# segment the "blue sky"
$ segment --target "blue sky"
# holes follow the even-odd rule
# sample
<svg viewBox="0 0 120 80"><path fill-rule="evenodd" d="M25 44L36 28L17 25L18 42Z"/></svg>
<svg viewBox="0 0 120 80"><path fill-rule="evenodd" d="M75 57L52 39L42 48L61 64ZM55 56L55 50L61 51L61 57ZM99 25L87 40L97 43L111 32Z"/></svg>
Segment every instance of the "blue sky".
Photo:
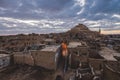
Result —
<svg viewBox="0 0 120 80"><path fill-rule="evenodd" d="M25 33L25 34L30 33L45 33L62 32L66 31L70 29L79 23L83 23L84 24L92 30L98 30L98 27L101 27L102 31L105 32L109 31L109 33L115 32L113 33L120 33L120 0L0 0L0 35L14 34Z"/></svg>

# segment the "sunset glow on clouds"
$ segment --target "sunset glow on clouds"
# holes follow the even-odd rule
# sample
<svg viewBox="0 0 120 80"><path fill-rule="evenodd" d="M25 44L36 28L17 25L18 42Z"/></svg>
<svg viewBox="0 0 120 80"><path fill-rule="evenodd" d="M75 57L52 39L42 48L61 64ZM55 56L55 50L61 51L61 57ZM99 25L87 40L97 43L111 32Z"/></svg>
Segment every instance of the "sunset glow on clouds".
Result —
<svg viewBox="0 0 120 80"><path fill-rule="evenodd" d="M112 30L110 31L101 31L102 34L120 34L120 30Z"/></svg>

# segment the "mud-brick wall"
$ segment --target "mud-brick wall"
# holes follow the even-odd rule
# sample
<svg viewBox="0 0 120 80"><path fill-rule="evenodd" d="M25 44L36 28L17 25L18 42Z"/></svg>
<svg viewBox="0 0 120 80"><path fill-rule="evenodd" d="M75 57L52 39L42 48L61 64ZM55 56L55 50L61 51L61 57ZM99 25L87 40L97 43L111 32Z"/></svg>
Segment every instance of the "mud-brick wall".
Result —
<svg viewBox="0 0 120 80"><path fill-rule="evenodd" d="M1 54L0 57L0 69L1 69L10 65L10 55L5 54Z"/></svg>
<svg viewBox="0 0 120 80"><path fill-rule="evenodd" d="M27 53L17 52L18 53L14 53L13 59L14 57L14 63L17 64L23 64L34 65L34 62L32 57L31 54Z"/></svg>
<svg viewBox="0 0 120 80"><path fill-rule="evenodd" d="M43 67L49 69L55 69L55 61L54 56L55 58L55 52L47 51L34 51L32 52L31 52L34 59L35 64L34 62L35 65Z"/></svg>
<svg viewBox="0 0 120 80"><path fill-rule="evenodd" d="M73 54L86 55L89 53L88 48L86 47L78 47L74 48L68 48L69 52L72 54Z"/></svg>
<svg viewBox="0 0 120 80"><path fill-rule="evenodd" d="M55 59L54 61L55 53L55 52L41 51L32 51L28 53L21 53L23 52L15 53L14 56L14 63L19 64L26 64L34 66L38 66L43 67L49 69L55 69L55 61L54 63Z"/></svg>
<svg viewBox="0 0 120 80"><path fill-rule="evenodd" d="M103 68L103 64L105 60L103 59L99 59L89 58L89 63L94 69L95 70L101 70Z"/></svg>
<svg viewBox="0 0 120 80"><path fill-rule="evenodd" d="M104 66L104 80L120 80L120 73L114 72L111 70L106 66Z"/></svg>

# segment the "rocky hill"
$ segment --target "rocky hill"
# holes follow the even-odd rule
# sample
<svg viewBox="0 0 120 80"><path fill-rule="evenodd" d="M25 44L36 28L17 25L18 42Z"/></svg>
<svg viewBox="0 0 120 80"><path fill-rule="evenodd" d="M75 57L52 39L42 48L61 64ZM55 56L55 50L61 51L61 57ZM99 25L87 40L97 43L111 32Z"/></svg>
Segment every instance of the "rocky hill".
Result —
<svg viewBox="0 0 120 80"><path fill-rule="evenodd" d="M77 25L70 30L66 32L62 33L58 33L44 34L39 34L41 35L37 34L34 34L34 33L26 35L22 34L17 35L5 36L0 36L0 42L3 42L1 43L0 43L0 47L3 49L16 51L20 51L24 49L23 47L27 46L28 45L37 44L41 44L44 40L49 38L53 39L57 42L60 43L61 41L61 40L65 39L69 41L81 41L90 42L90 41L94 42L95 40L100 38L102 36L97 32L89 30L89 28L82 24L79 24Z"/></svg>
<svg viewBox="0 0 120 80"><path fill-rule="evenodd" d="M80 38L80 37L83 38L81 37L85 38L89 38L94 39L100 36L100 34L98 32L89 30L90 29L86 26L82 24L79 24L73 28L69 31L66 33L69 33L71 35L75 35L75 37Z"/></svg>
<svg viewBox="0 0 120 80"><path fill-rule="evenodd" d="M59 40L64 39L66 39L70 41L82 40L86 41L86 40L90 41L88 40L94 40L98 39L103 35L99 34L99 32L88 30L90 29L86 26L82 24L79 24L77 25L70 30L66 32L57 34L51 34L54 35L54 38Z"/></svg>
<svg viewBox="0 0 120 80"><path fill-rule="evenodd" d="M67 32L79 32L86 31L90 31L89 28L82 24L79 24L77 25L69 31Z"/></svg>

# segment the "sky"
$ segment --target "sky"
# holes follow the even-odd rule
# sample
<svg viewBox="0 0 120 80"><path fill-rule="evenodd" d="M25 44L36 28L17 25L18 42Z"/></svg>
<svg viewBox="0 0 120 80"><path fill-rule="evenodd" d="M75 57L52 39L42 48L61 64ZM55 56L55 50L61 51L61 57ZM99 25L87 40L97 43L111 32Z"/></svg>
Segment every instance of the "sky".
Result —
<svg viewBox="0 0 120 80"><path fill-rule="evenodd" d="M99 26L101 28L102 32L102 33L109 34L120 34L120 0L0 0L0 35L18 34L25 33L23 34L36 33L40 33L38 34L45 33L53 33L64 32L71 29L72 28L76 25L80 23L81 23L87 26L90 30L97 31L99 30Z"/></svg>

